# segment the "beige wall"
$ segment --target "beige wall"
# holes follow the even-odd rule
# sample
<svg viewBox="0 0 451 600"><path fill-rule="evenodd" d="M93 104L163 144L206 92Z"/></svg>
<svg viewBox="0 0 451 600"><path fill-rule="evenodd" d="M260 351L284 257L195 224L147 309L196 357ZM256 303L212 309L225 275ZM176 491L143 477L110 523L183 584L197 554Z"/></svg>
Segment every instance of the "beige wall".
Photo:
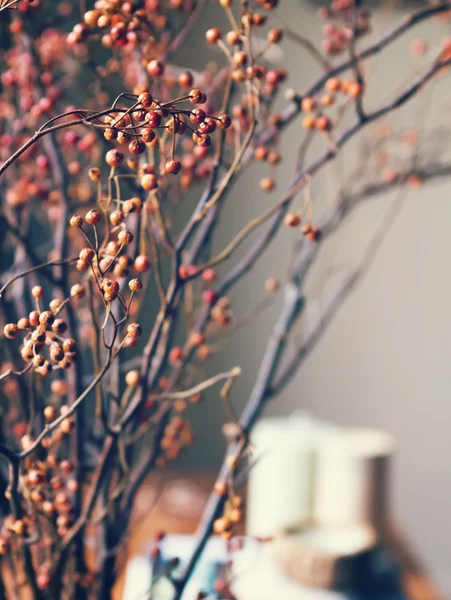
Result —
<svg viewBox="0 0 451 600"><path fill-rule="evenodd" d="M268 414L288 413L299 407L309 408L321 417L344 424L380 427L391 431L398 439L399 449L393 474L393 510L396 518L412 540L438 582L451 598L451 546L448 514L451 501L451 288L450 281L451 231L450 185L439 183L409 194L397 219L389 231L369 273L347 301L292 383L268 409ZM325 243L307 284L308 309L294 336L299 340L313 326L340 278L361 257L363 249L392 201L400 201L400 196L386 195L366 204L338 234ZM243 376L234 389L233 400L237 408L243 405L250 391L269 332L277 316L282 297L252 324L237 333L211 366L211 372L237 364L243 365ZM270 251L266 253L252 274L231 293L238 317L250 309L250 298L263 299L265 278L271 274L284 279L295 234L284 231ZM257 187L258 170L254 165L245 179L234 188L215 243L218 250L248 218L263 211L275 197L263 196ZM198 444L184 459L185 463L209 467L218 464L222 450L219 432L225 411L215 395L194 413L198 431ZM409 54L409 42L404 38L378 67L372 64L369 109L405 81L409 72L425 64L421 61L414 61ZM451 85L449 76L425 93L412 110L397 112L390 121L394 126L407 127L424 123L427 128L450 121ZM320 25L315 19L311 7L294 0L287 0L282 3L282 11L294 30L318 40ZM286 42L286 65L290 72L290 85L299 90L314 77L315 68L305 54ZM333 169L314 178L313 197L317 207L326 208L335 199L339 184ZM282 152L287 160L278 173L279 195L294 172L291 157L298 144L301 129L298 123L283 139ZM434 22L418 28L431 42L434 52L447 26ZM338 173L344 173L353 165L358 149L355 145L340 163ZM401 13L382 16L377 22L376 29L391 27L401 19ZM199 49L191 48L190 57L196 61L203 61L205 46L199 38ZM431 143L424 155L428 160L438 154L439 146ZM209 25L218 23L213 8L204 21Z"/></svg>

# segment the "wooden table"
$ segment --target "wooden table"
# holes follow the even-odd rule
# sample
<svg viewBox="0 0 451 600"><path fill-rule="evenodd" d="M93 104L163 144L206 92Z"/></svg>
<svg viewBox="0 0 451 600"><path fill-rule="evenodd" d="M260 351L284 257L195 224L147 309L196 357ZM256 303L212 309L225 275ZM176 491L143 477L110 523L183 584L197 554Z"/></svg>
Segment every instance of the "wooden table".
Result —
<svg viewBox="0 0 451 600"><path fill-rule="evenodd" d="M129 557L146 552L150 540L155 533L162 531L169 533L190 534L194 532L214 481L212 474L189 474L165 473L154 476L145 483L137 498L132 522L128 553ZM416 556L402 533L394 529L390 544L401 566L403 585L407 597L411 600L445 600L429 579ZM121 600L124 581L124 572L119 578L113 594L114 600Z"/></svg>

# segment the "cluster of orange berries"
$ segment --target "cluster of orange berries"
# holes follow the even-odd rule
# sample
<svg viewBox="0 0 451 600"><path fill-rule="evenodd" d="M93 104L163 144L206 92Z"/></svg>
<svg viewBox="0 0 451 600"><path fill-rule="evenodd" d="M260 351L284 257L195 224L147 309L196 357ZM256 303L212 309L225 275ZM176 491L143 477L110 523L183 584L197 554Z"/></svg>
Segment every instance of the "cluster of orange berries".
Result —
<svg viewBox="0 0 451 600"><path fill-rule="evenodd" d="M36 511L52 522L59 537L63 537L67 534L74 519L73 511L74 507L73 495L78 492L78 483L74 476L74 465L67 459L59 460L56 454L49 453L44 460L27 460L26 470L23 475L22 482L25 497L32 507L33 516ZM33 525L34 517L29 519L27 511L21 519L15 519L11 516L6 517L3 522L2 532L0 536L0 555L7 553L11 545L11 536L28 536L33 533L30 529ZM40 577L39 587L43 589L50 583L50 579Z"/></svg>
<svg viewBox="0 0 451 600"><path fill-rule="evenodd" d="M150 267L150 258L145 255L138 255L134 260L126 254L121 254L133 241L134 237L132 233L120 226L117 236L117 240L111 240L102 248L97 251L92 247L86 247L81 249L76 265L77 270L82 271L91 270L99 281L104 300L109 303L118 299L120 292L120 285L116 280L106 276L111 270L117 277L126 277L132 268L139 272L146 272ZM100 224L103 218L101 213L95 209L90 209L84 218L77 214L73 215L70 220L70 225L81 230L85 222L93 226ZM141 334L141 328L137 323L128 324L127 331L130 346ZM125 217L124 211L117 209L109 214L111 224L122 225ZM144 287L140 278L131 278L128 283L129 290L133 293L139 292ZM139 208L142 202L138 199L127 200L134 209L129 212L134 212L139 202Z"/></svg>
<svg viewBox="0 0 451 600"><path fill-rule="evenodd" d="M347 49L354 38L359 38L370 32L370 24L371 12L366 8L359 8L354 16L355 4L355 0L333 0L328 7L322 7L319 12L320 17L329 21L323 28L323 40L321 45L324 52L333 56L341 54Z"/></svg>
<svg viewBox="0 0 451 600"><path fill-rule="evenodd" d="M213 528L214 532L227 540L232 539L234 526L242 522L243 518L243 497L236 494L230 494L226 500L224 507L223 515L214 521ZM228 485L223 481L217 481L214 486L214 492L223 497L229 494Z"/></svg>
<svg viewBox="0 0 451 600"><path fill-rule="evenodd" d="M116 0L96 0L93 9L86 11L83 16L83 23L76 24L68 37L68 45L75 46L100 33L102 45L107 48L122 47L126 45L135 46L141 41L149 39L149 32L164 32L168 24L168 16L163 11L164 7L174 10L184 9L188 12L194 8L195 3L181 0L172 0L164 3L159 0L147 0L143 2Z"/></svg>
<svg viewBox="0 0 451 600"><path fill-rule="evenodd" d="M302 234L310 241L317 241L319 238L321 233L319 228L315 226L310 223L305 223L301 229ZM296 228L300 226L302 222L301 214L297 213L287 213L284 219L284 224L288 227L292 228Z"/></svg>
<svg viewBox="0 0 451 600"><path fill-rule="evenodd" d="M336 94L341 92L351 98L357 98L361 96L363 91L362 85L356 81L352 80L345 80L343 81L336 77L332 77L326 81L325 85L327 92L318 101L314 98L309 96L304 97L301 102L301 108L303 112L308 113L303 120L303 125L305 129L314 129L322 131L329 131L332 127L332 123L329 117L325 115L319 115L313 114L321 107L329 107L334 103Z"/></svg>
<svg viewBox="0 0 451 600"><path fill-rule="evenodd" d="M49 376L54 368L69 369L76 359L77 346L74 339L61 337L68 329L66 321L57 317L64 304L63 300L55 298L50 301L50 310L34 310L26 317L20 318L17 323L9 323L4 326L3 335L8 339L15 339L22 333L24 334L23 343L20 352L22 359L33 367L36 372L44 376ZM70 297L78 299L84 297L85 289L79 284L74 284L70 291ZM32 288L31 293L36 300L39 308L39 301L44 295L44 288L38 285Z"/></svg>
<svg viewBox="0 0 451 600"><path fill-rule="evenodd" d="M108 272L120 277L126 277L132 269L138 273L144 273L150 269L151 265L150 258L144 254L140 254L133 260L126 252L127 247L135 240L133 234L125 228L124 220L129 214L141 212L142 203L139 198L135 197L122 202L120 209L113 210L109 215L109 221L113 226L112 233L117 233L117 239L109 241L96 252L93 247L85 247L81 249L76 265L78 271L86 271L91 268L101 279L105 300L109 302L116 300L119 293L119 284L113 280L104 277ZM102 222L103 218L102 214L97 209L91 209L86 214L84 218L80 215L76 214L71 217L70 224L73 228L83 229L84 223L95 226ZM140 279L134 278L129 283L129 289L133 292L141 291L143 285Z"/></svg>
<svg viewBox="0 0 451 600"><path fill-rule="evenodd" d="M256 64L253 59L243 47L243 36L241 32L237 30L231 30L225 35L224 39L231 50L227 49L226 51L229 56L233 66L232 77L238 83L248 80L257 80L264 84L263 94L269 96L275 93L279 84L286 80L287 76L286 70L282 68L274 68L268 69L264 64ZM253 12L243 16L242 19L247 21L250 26L255 27L261 27L266 21L266 15ZM223 33L217 28L212 28L207 31L205 35L207 42L213 45L218 44L223 45ZM283 31L280 29L271 29L267 35L267 44L277 44L283 40Z"/></svg>
<svg viewBox="0 0 451 600"><path fill-rule="evenodd" d="M184 419L178 415L172 417L170 422L165 428L163 437L160 445L163 452L160 457L159 466L164 467L167 463L167 461L176 459L179 456L183 449L191 445L194 439L194 435L191 425L188 420Z"/></svg>
<svg viewBox="0 0 451 600"><path fill-rule="evenodd" d="M144 153L148 147L157 147L160 140L156 133L157 129L165 129L172 135L182 135L188 131L192 132L192 140L198 146L208 148L211 144L211 134L217 129L228 129L232 122L228 114L222 114L215 116L210 115L199 106L193 109L181 108L176 107L181 102L186 101L195 105L205 104L207 100L206 94L195 87L185 96L176 99L169 103L163 103L153 98L149 91L141 91L135 98L135 104L131 109L120 112L113 112L104 117L102 121L105 138L110 141L114 140L123 145L127 145L128 151L135 157ZM150 164L139 165L138 161L132 157L126 162L130 168L138 169L141 177L141 186L148 191L158 188L158 180L154 165ZM125 160L124 153L117 149L111 149L106 156L106 163L112 167L119 167ZM182 163L172 157L165 164L165 173L177 175L182 170ZM92 173L91 179L96 180L96 173Z"/></svg>

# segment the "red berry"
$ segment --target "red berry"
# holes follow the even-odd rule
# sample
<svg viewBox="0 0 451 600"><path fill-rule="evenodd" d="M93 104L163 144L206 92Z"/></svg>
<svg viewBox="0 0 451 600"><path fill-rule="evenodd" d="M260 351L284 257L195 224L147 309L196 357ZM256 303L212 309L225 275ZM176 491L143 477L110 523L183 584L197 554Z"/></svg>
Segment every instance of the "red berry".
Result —
<svg viewBox="0 0 451 600"><path fill-rule="evenodd" d="M208 289L203 291L202 298L205 304L214 304L217 298L217 294L214 290Z"/></svg>

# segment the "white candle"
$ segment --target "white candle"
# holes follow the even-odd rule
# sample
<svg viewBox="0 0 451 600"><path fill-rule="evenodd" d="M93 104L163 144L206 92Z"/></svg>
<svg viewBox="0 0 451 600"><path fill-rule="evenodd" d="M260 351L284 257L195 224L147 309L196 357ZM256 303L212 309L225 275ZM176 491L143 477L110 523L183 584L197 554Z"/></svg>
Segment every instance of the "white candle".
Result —
<svg viewBox="0 0 451 600"><path fill-rule="evenodd" d="M251 469L249 477L246 524L246 532L249 536L264 537L275 535L285 528L298 525L311 518L312 512L312 501L314 457L316 447L323 435L335 427L317 421L305 413L296 413L290 417L278 417L263 419L256 426L251 436L253 449L251 461L255 462Z"/></svg>

